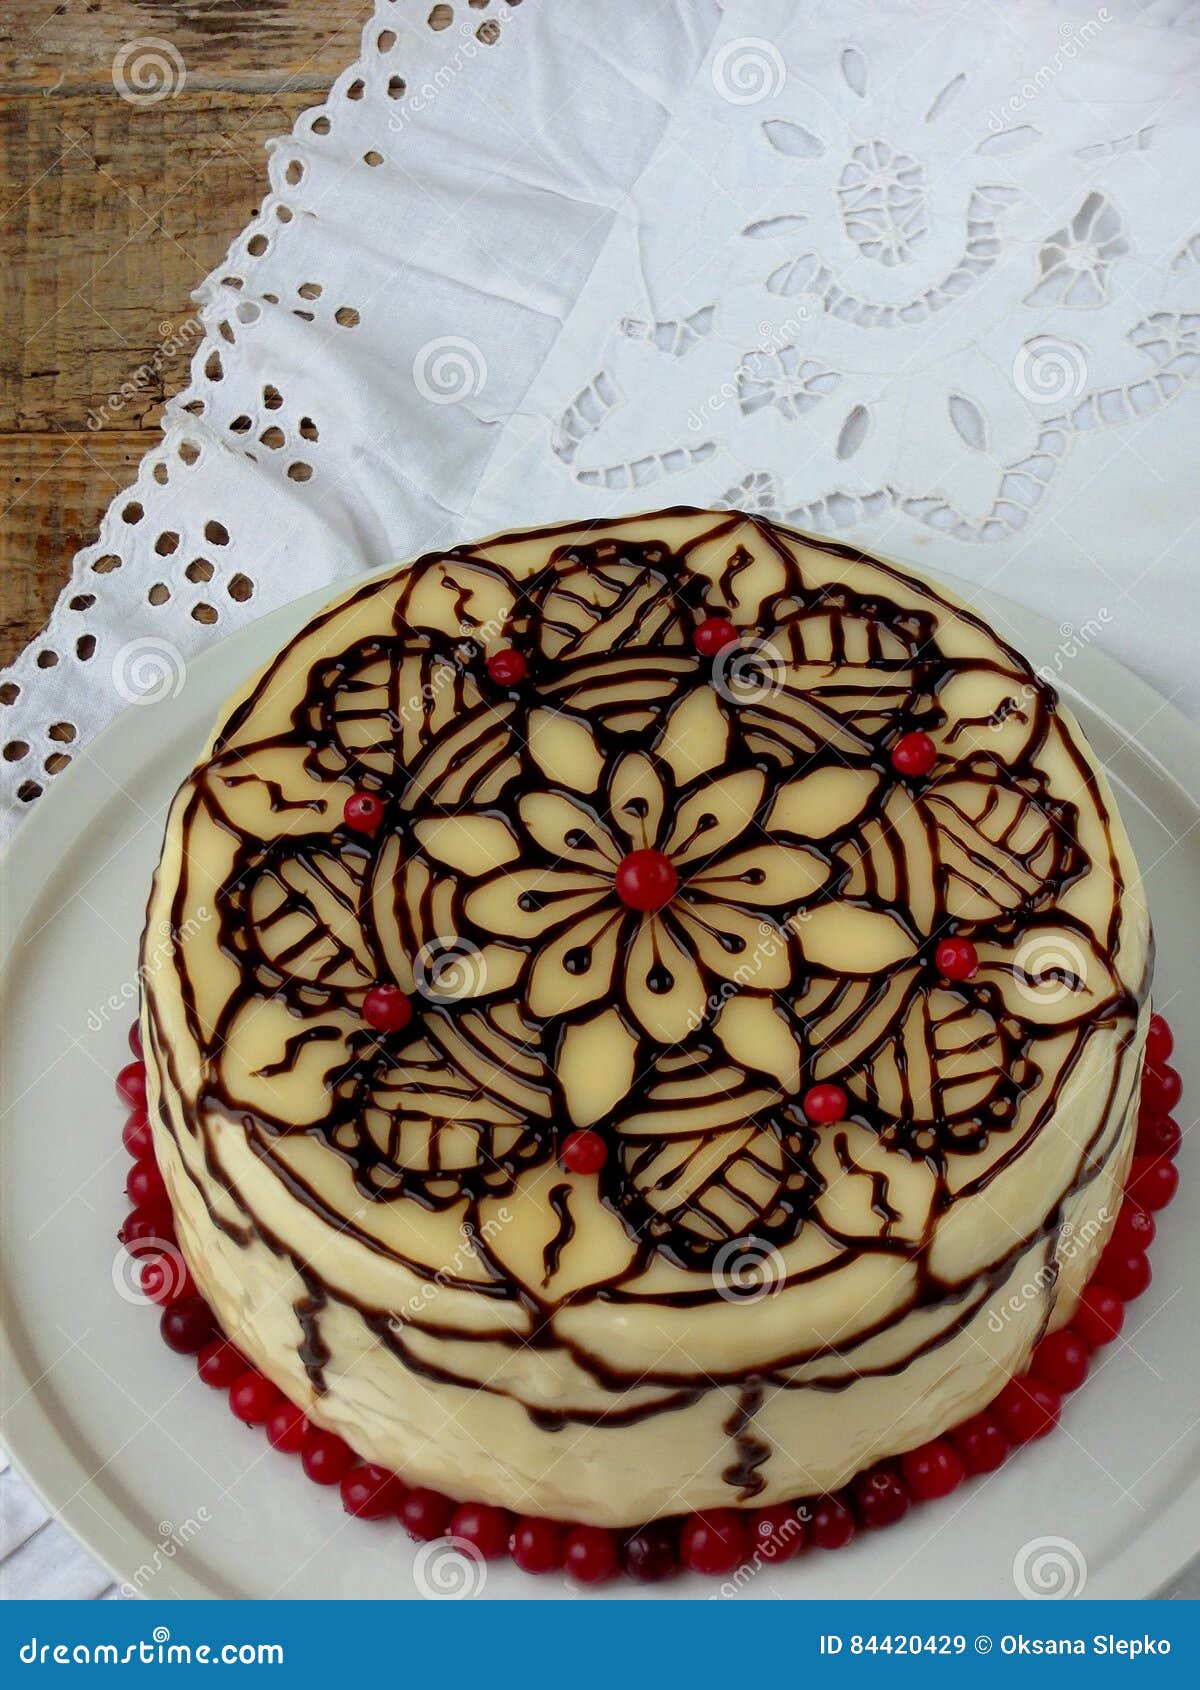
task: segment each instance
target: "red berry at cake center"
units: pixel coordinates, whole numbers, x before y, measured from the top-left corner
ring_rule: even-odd
[[[675,895],[679,882],[678,873],[670,859],[662,852],[655,849],[642,849],[630,853],[621,861],[616,874],[616,890],[622,902],[631,909],[645,913],[655,912],[665,907]]]

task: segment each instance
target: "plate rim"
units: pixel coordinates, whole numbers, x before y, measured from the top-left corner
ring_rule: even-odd
[[[144,1533],[79,1460],[66,1434],[37,1396],[38,1379],[30,1379],[14,1337],[10,1284],[0,1286],[0,1421],[12,1465],[50,1513],[124,1588],[140,1595],[129,1535],[142,1546]],[[12,907],[27,892],[24,920],[5,923],[0,952],[0,1009],[8,995],[10,962],[24,942],[39,885],[60,866],[72,847],[75,820],[85,821],[107,802],[122,772],[133,777],[146,762],[144,739],[128,732],[129,709],[102,730],[47,789],[0,854],[0,910]],[[1051,682],[1069,707],[1088,710],[1137,754],[1149,758],[1159,779],[1167,779],[1200,820],[1200,729],[1174,702],[1108,652],[1091,643],[1082,645]],[[391,564],[336,589],[321,588],[263,615],[188,661],[186,683],[177,695],[154,704],[164,739],[196,728],[196,680],[220,702],[286,639],[326,605],[397,567]],[[1197,1470],[1174,1498],[1116,1551],[1104,1569],[1105,1596],[1156,1595],[1183,1573],[1200,1552],[1200,1477]],[[1004,638],[1021,650],[1040,649],[1050,636],[1068,637],[1046,616],[976,583],[942,572],[927,577],[935,587],[943,585],[981,615],[1001,625]],[[179,1560],[171,1571],[177,1599],[237,1600]],[[0,1083],[0,1157],[20,1099],[9,1099],[7,1083]],[[86,1414],[74,1420],[86,1430]]]

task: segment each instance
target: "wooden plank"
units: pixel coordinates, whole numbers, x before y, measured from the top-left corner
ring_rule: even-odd
[[[0,621],[0,665],[8,664],[43,625],[66,578],[74,551],[94,538],[101,516],[113,496],[133,479],[139,460],[157,436],[150,429],[69,436],[36,431],[22,435],[0,435],[0,485],[5,495],[0,518],[0,586],[5,611]]]
[[[193,343],[177,326],[191,315],[190,292],[218,261],[267,188],[264,142],[290,129],[298,113],[313,103],[311,95],[187,94],[135,112],[116,98],[0,101],[0,194],[6,206],[6,262],[0,273],[0,430],[116,428],[154,424],[164,396],[183,385]],[[133,406],[115,406],[111,398],[146,364],[152,378]]]
[[[183,66],[187,90],[324,89],[357,54],[359,33],[370,12],[364,0],[196,0],[104,0],[102,5],[74,0],[56,6],[49,0],[4,0],[0,24],[0,94],[64,95],[113,92],[114,67],[133,42],[166,41]],[[153,49],[143,48],[145,71],[153,75]],[[164,60],[172,77],[178,79],[174,56]],[[135,60],[126,56],[126,73]]]

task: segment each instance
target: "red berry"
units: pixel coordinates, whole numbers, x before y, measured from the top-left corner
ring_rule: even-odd
[[[1147,1113],[1158,1116],[1168,1116],[1179,1102],[1182,1094],[1182,1082],[1179,1073],[1170,1066],[1161,1068],[1147,1066],[1143,1071],[1141,1090],[1141,1106]]]
[[[1061,1397],[1057,1391],[1035,1379],[1020,1377],[1010,1381],[997,1397],[993,1407],[1011,1442],[1019,1445],[1040,1438],[1052,1430],[1061,1413]]]
[[[694,630],[693,639],[697,651],[704,657],[714,657],[740,639],[739,632],[735,625],[725,617],[709,617],[699,623]]]
[[[678,890],[678,874],[672,862],[663,852],[653,849],[635,850],[623,858],[617,869],[615,883],[618,896],[627,907],[642,913],[654,912],[666,906]]]
[[[1149,1249],[1156,1235],[1156,1223],[1151,1213],[1126,1200],[1119,1212],[1114,1226],[1110,1243],[1120,1245],[1123,1249],[1145,1251]]]
[[[864,1527],[876,1529],[895,1523],[907,1513],[911,1500],[908,1490],[897,1472],[890,1465],[878,1465],[859,1474],[852,1480],[849,1488]]]
[[[1156,1013],[1151,1016],[1148,1026],[1146,1042],[1146,1062],[1160,1069],[1169,1061],[1174,1049],[1174,1038],[1168,1023],[1161,1015]]]
[[[372,836],[380,828],[384,818],[384,804],[377,795],[363,791],[356,791],[346,799],[343,810],[343,818],[346,825],[355,831]]]
[[[776,1565],[791,1559],[805,1547],[805,1530],[795,1503],[784,1503],[756,1510],[751,1522],[751,1554]]]
[[[937,749],[929,735],[921,731],[913,731],[902,736],[892,748],[891,761],[894,768],[902,775],[917,777],[924,776],[932,769],[937,759]]]
[[[664,1520],[643,1525],[624,1542],[621,1553],[622,1566],[627,1574],[636,1581],[648,1583],[660,1582],[675,1575],[679,1567],[676,1529]]]
[[[417,1487],[408,1491],[401,1501],[398,1512],[402,1524],[413,1538],[422,1541],[429,1541],[443,1535],[454,1511],[454,1503],[440,1492],[424,1487]]]
[[[162,1203],[167,1201],[165,1184],[157,1164],[151,1156],[134,1162],[127,1176],[125,1189],[130,1201],[135,1205]]]
[[[459,1506],[452,1515],[449,1525],[449,1535],[471,1544],[485,1560],[496,1559],[506,1553],[512,1532],[512,1518],[506,1509],[481,1503],[466,1503]]]
[[[341,1479],[341,1498],[345,1511],[358,1518],[376,1520],[395,1516],[403,1499],[403,1487],[398,1478],[387,1469],[377,1464],[365,1463],[351,1468]]]
[[[176,1244],[173,1216],[168,1204],[156,1203],[137,1207],[130,1212],[118,1233],[118,1239],[128,1248],[136,1244]]]
[[[1115,1292],[1098,1284],[1089,1284],[1083,1292],[1071,1323],[1071,1329],[1092,1351],[1115,1340],[1120,1333],[1124,1322],[1124,1305]]]
[[[413,1017],[413,1007],[407,995],[396,985],[380,984],[369,989],[364,996],[362,1011],[364,1020],[376,1030],[387,1033],[399,1031],[408,1026]]]
[[[523,653],[514,648],[507,648],[496,652],[487,659],[486,665],[489,676],[497,685],[507,688],[515,687],[526,679],[528,672],[528,663]]]
[[[979,959],[976,948],[969,940],[952,938],[939,942],[935,954],[935,964],[940,974],[948,980],[958,982],[972,979],[978,971]]]
[[[175,1252],[163,1253],[159,1252],[141,1259],[139,1279],[142,1292],[149,1299],[159,1305],[169,1305],[183,1298],[196,1298],[198,1294],[195,1284],[181,1256]]]
[[[117,1075],[116,1086],[119,1096],[132,1109],[144,1108],[146,1101],[146,1069],[143,1061],[137,1060],[123,1067]]]
[[[250,1368],[244,1356],[225,1339],[217,1339],[204,1346],[197,1356],[197,1371],[202,1381],[211,1388],[227,1389]]]
[[[840,1496],[825,1496],[817,1499],[813,1505],[808,1532],[809,1540],[815,1548],[835,1550],[849,1544],[856,1534],[856,1525],[853,1515]]]
[[[1140,1117],[1135,1144],[1135,1155],[1141,1157],[1164,1157],[1172,1161],[1180,1150],[1182,1135],[1177,1122],[1170,1116]]]
[[[266,1425],[272,1416],[287,1400],[272,1382],[256,1370],[250,1369],[236,1380],[230,1390],[229,1402],[231,1411],[237,1418],[250,1425]]]
[[[1090,1364],[1090,1353],[1088,1347],[1075,1331],[1068,1326],[1044,1337],[1035,1349],[1030,1366],[1031,1373],[1043,1383],[1064,1394],[1079,1388],[1087,1377]]]
[[[745,1516],[730,1508],[717,1508],[688,1516],[683,1526],[680,1543],[681,1557],[685,1566],[696,1572],[712,1576],[722,1576],[732,1571],[745,1561],[749,1553],[749,1536]]]
[[[954,1443],[962,1456],[967,1473],[971,1475],[990,1473],[1000,1467],[1008,1453],[1008,1439],[996,1415],[990,1409],[974,1416],[955,1429],[952,1435]]]
[[[1097,1266],[1094,1277],[1097,1283],[1112,1290],[1125,1302],[1134,1300],[1145,1292],[1152,1280],[1152,1270],[1147,1255],[1138,1248],[1130,1249],[1114,1241],[1106,1247]]]
[[[914,1500],[922,1501],[940,1498],[952,1492],[966,1477],[966,1467],[961,1453],[948,1441],[937,1439],[904,1454],[900,1463],[903,1480]]]
[[[143,1048],[141,1031],[139,1022],[135,1020],[130,1026],[128,1033],[128,1042],[130,1050],[136,1058],[141,1059],[143,1055]]]
[[[331,1433],[314,1430],[309,1433],[301,1452],[301,1460],[306,1476],[315,1483],[323,1485],[337,1485],[357,1460],[354,1453],[342,1439]]]
[[[578,1130],[569,1134],[563,1142],[560,1153],[560,1160],[565,1169],[583,1175],[598,1173],[606,1163],[608,1152],[606,1142],[599,1133],[588,1130]]]
[[[282,1453],[295,1454],[302,1452],[309,1431],[309,1424],[302,1409],[286,1399],[272,1411],[265,1423],[266,1437],[273,1447]]]
[[[618,1569],[618,1555],[613,1533],[604,1528],[586,1525],[575,1525],[568,1528],[564,1543],[563,1562],[566,1572],[581,1584],[598,1584],[613,1576]]]
[[[841,1087],[835,1084],[821,1083],[810,1088],[803,1097],[802,1104],[803,1111],[808,1120],[816,1124],[829,1124],[845,1120],[849,1108],[847,1095]]]
[[[1179,1180],[1178,1168],[1174,1162],[1165,1158],[1136,1156],[1133,1161],[1130,1174],[1126,1184],[1126,1195],[1144,1209],[1156,1212],[1169,1204],[1176,1192]]]
[[[557,1522],[539,1517],[524,1517],[518,1520],[512,1535],[511,1553],[514,1563],[526,1573],[539,1574],[556,1570],[562,1565],[563,1549],[563,1529]]]
[[[217,1330],[212,1313],[207,1304],[197,1295],[173,1303],[164,1310],[160,1320],[160,1332],[166,1345],[177,1353],[195,1355],[217,1336]]]
[[[130,1156],[139,1160],[153,1155],[153,1142],[152,1131],[145,1108],[135,1109],[129,1116],[122,1131],[123,1144]]]

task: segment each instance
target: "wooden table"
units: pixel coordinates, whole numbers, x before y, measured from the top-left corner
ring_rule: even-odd
[[[217,261],[267,189],[263,144],[321,98],[338,71],[355,58],[359,31],[371,11],[366,0],[53,0],[5,0],[0,10],[0,180],[4,256],[0,283],[0,664],[9,662],[45,621],[77,548],[93,537],[103,510],[155,439],[163,400],[186,383],[188,348],[162,356],[169,329],[190,316],[189,293]],[[123,100],[116,86],[123,49],[151,37],[171,43],[186,69],[182,88],[154,104]],[[151,373],[135,403],[117,414],[105,402],[145,366]]]

